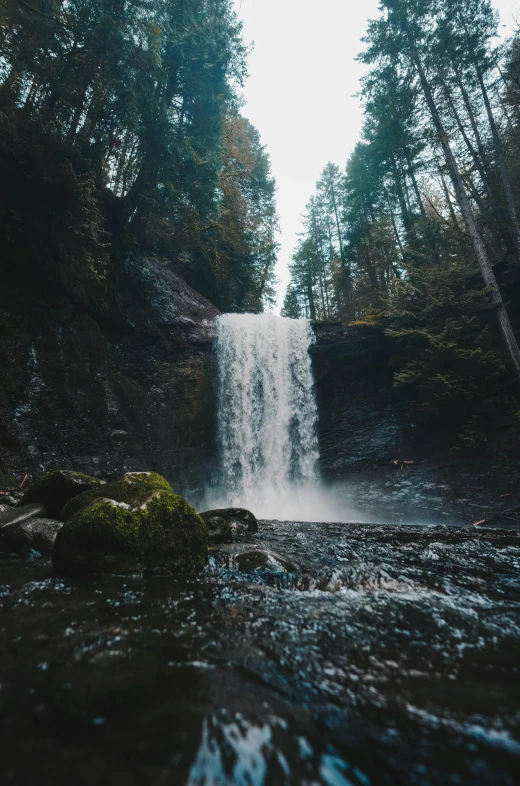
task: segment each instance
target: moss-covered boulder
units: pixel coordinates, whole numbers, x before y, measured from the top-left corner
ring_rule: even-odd
[[[106,484],[101,491],[93,489],[72,501],[74,509],[72,515],[58,533],[53,550],[53,563],[55,571],[64,575],[79,576],[97,572],[180,572],[203,568],[207,560],[207,531],[205,523],[182,497],[174,493],[165,479],[154,473],[128,473],[115,482]],[[67,515],[73,510],[69,503]]]
[[[155,472],[131,472],[125,474],[116,480],[108,483],[101,488],[93,487],[76,496],[65,505],[62,511],[62,518],[66,521],[80,511],[86,508],[96,500],[102,498],[108,498],[117,502],[131,505],[142,504],[153,491],[172,491],[171,487],[164,477]]]
[[[68,502],[86,490],[102,486],[104,481],[78,472],[66,470],[56,470],[49,473],[30,487],[23,497],[22,504],[40,503],[44,505],[50,517],[62,519],[62,509]]]

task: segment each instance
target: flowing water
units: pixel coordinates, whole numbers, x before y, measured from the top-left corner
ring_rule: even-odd
[[[520,767],[520,532],[437,527],[388,526],[263,522],[252,536],[237,536],[233,544],[212,548],[208,567],[198,575],[149,580],[136,576],[96,576],[80,582],[56,577],[47,561],[0,557],[0,729],[1,740],[0,783],[11,786],[331,786],[517,786]],[[272,559],[259,565],[243,556],[267,549]]]
[[[343,520],[345,509],[340,510],[323,490],[319,481],[318,466],[319,453],[317,431],[318,416],[309,349],[315,339],[309,322],[278,317],[268,314],[227,314],[219,317],[217,323],[216,355],[218,370],[218,417],[219,463],[214,494],[207,502],[208,507],[243,507],[251,509],[258,518],[314,520]]]

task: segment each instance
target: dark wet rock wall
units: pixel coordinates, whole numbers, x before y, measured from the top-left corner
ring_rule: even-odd
[[[203,482],[213,452],[215,407],[211,350],[212,322],[219,311],[163,262],[148,258],[130,256],[122,263],[109,289],[90,305],[28,285],[24,282],[1,281],[0,289],[0,470],[7,474],[37,476],[54,468],[69,468],[105,477],[127,470],[156,470],[168,477],[176,490],[184,492],[198,488]]]
[[[399,454],[401,443],[401,432],[393,402],[393,376],[389,363],[392,347],[391,343],[380,330],[366,327],[318,324],[314,328],[316,342],[311,350],[316,386],[319,414],[319,430],[322,474],[328,479],[336,479],[349,473],[387,464]]]
[[[380,329],[362,325],[316,324],[313,329],[317,340],[311,349],[319,413],[320,467],[323,479],[340,485],[353,510],[376,521],[473,524],[520,501],[518,477],[520,452],[511,439],[511,432],[503,429],[498,412],[496,422],[490,422],[489,448],[477,454],[453,449],[448,442],[431,433],[428,438],[418,433],[409,409],[400,399],[399,391],[394,387],[392,367],[393,343]]]

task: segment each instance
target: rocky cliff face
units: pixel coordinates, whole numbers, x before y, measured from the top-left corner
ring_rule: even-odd
[[[390,341],[383,336],[382,332],[369,327],[317,324],[314,328],[316,342],[311,350],[320,418],[319,425],[322,475],[328,479],[336,479],[353,472],[388,464],[400,451],[401,435],[396,413],[392,405],[393,393],[393,378],[388,359],[392,350]]]
[[[428,442],[414,436],[415,429],[407,409],[399,406],[391,368],[392,342],[379,330],[371,327],[316,324],[314,328],[316,342],[311,350],[315,376],[319,415],[319,431],[321,454],[321,473],[324,480],[336,485],[340,496],[354,511],[378,521],[438,522],[472,524],[520,501],[518,489],[518,449],[498,421],[495,427],[495,436],[486,455],[472,456],[452,450],[432,437]]]
[[[216,308],[165,263],[153,259],[127,257],[107,293],[89,307],[66,296],[33,289],[21,283],[0,282],[0,472],[22,478],[25,473],[36,477],[53,468],[71,468],[107,478],[130,470],[154,470],[166,476],[175,490],[196,499],[207,485],[215,453],[216,420],[215,373],[211,351]],[[448,452],[433,452],[420,441],[411,442],[407,412],[398,408],[389,361],[394,347],[377,328],[336,325],[314,325],[316,341],[311,350],[318,398],[322,478],[342,485],[341,498],[352,502],[352,508],[379,520],[443,521],[472,523],[518,498],[517,463],[500,445],[490,456],[473,460]],[[410,459],[414,464],[393,465],[394,459]]]
[[[213,450],[215,408],[211,352],[212,322],[219,311],[164,263],[155,260],[129,257],[121,266],[111,294],[101,306],[89,308],[72,301],[70,297],[37,292],[9,284],[0,287],[0,469],[5,473],[38,475],[57,466],[75,468],[91,474],[109,476],[125,470],[156,470],[167,476],[177,491],[185,492],[201,486]]]

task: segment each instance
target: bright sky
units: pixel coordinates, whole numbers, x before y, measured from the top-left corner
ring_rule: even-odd
[[[243,112],[258,129],[269,153],[278,189],[277,203],[281,229],[281,245],[277,271],[280,307],[288,280],[287,266],[301,227],[300,218],[324,166],[330,160],[343,168],[359,137],[362,119],[359,99],[355,97],[364,68],[354,60],[360,50],[368,19],[377,16],[378,0],[235,0],[236,7],[244,23],[244,40],[255,45],[248,59],[250,76],[243,91],[246,104]],[[507,33],[520,18],[520,0],[493,0]]]

